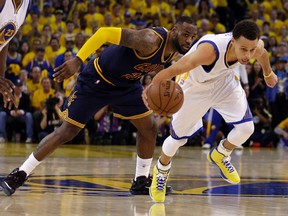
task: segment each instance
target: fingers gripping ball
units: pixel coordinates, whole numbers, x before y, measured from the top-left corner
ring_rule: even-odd
[[[172,80],[164,80],[160,82],[160,85],[150,85],[149,89],[147,91],[148,106],[155,112],[163,116],[170,116],[178,111],[181,107],[183,103],[184,99],[184,97],[182,89],[177,83]]]

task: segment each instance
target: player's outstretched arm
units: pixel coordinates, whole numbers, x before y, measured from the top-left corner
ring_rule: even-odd
[[[264,47],[263,41],[261,40],[259,40],[259,42],[255,52],[255,57],[256,59],[260,64],[263,70],[263,75],[267,86],[272,88],[273,87],[275,86],[278,81],[277,75],[273,72],[271,67],[270,65],[270,61],[269,56],[267,51]]]
[[[200,65],[210,65],[215,61],[216,57],[216,55],[214,47],[209,43],[201,43],[195,51],[188,54],[181,58],[175,63],[173,64],[169,67],[161,71],[153,78],[152,83],[155,82],[159,82],[166,79],[171,79],[176,76],[190,71]]]
[[[83,62],[93,53],[105,43],[109,42],[110,43],[118,45],[122,45],[136,50],[140,55],[147,56],[151,54],[156,50],[157,50],[161,42],[160,38],[151,30],[147,29],[139,30],[135,30],[122,28],[112,27],[101,27],[90,37],[78,52],[76,57],[72,59],[67,61],[60,66],[54,69],[55,74],[54,72],[53,76],[55,81],[60,82],[68,78],[77,72],[82,62]]]

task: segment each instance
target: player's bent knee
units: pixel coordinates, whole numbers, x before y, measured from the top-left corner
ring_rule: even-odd
[[[173,157],[176,153],[178,149],[182,146],[186,144],[187,140],[188,139],[181,139],[177,140],[173,138],[170,136],[166,138],[163,144],[162,149],[163,153],[168,156],[171,157]]]
[[[239,146],[241,145],[253,134],[254,130],[254,123],[251,121],[240,124],[234,125],[234,129],[231,130],[227,138],[229,142],[237,146]]]
[[[253,134],[254,130],[254,123],[251,121],[244,123],[239,125],[239,130],[241,130],[241,132],[243,135],[243,136],[247,137],[247,139]]]

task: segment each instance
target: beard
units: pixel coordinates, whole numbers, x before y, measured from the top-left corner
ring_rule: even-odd
[[[189,49],[187,49],[187,51],[182,48],[179,42],[178,38],[175,38],[173,41],[173,43],[178,53],[179,53],[183,55],[187,53],[188,52],[191,47],[191,45]]]

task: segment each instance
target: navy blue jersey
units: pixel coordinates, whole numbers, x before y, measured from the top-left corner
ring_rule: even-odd
[[[102,78],[107,82],[113,85],[118,86],[124,86],[129,85],[133,82],[138,81],[145,74],[151,72],[158,72],[164,68],[165,64],[169,63],[174,55],[174,53],[170,54],[166,59],[164,53],[167,41],[167,37],[168,33],[167,30],[161,27],[151,29],[161,38],[161,44],[157,50],[151,55],[146,57],[142,57],[138,55],[136,50],[122,46],[113,45],[104,50],[99,59],[95,59],[94,64],[98,73],[101,73]]]
[[[153,28],[156,34],[160,37],[162,42],[159,47],[152,55],[145,57],[140,57],[135,50],[122,46],[111,46],[105,49],[99,58],[91,59],[80,74],[76,85],[73,91],[64,105],[62,114],[65,120],[79,127],[83,128],[88,120],[103,107],[107,105],[113,110],[115,116],[124,119],[139,119],[151,114],[153,112],[145,106],[141,96],[143,88],[139,80],[145,74],[151,72],[158,72],[164,68],[166,64],[170,63],[175,53],[172,53],[165,58],[164,53],[168,37],[168,32],[163,28]]]

